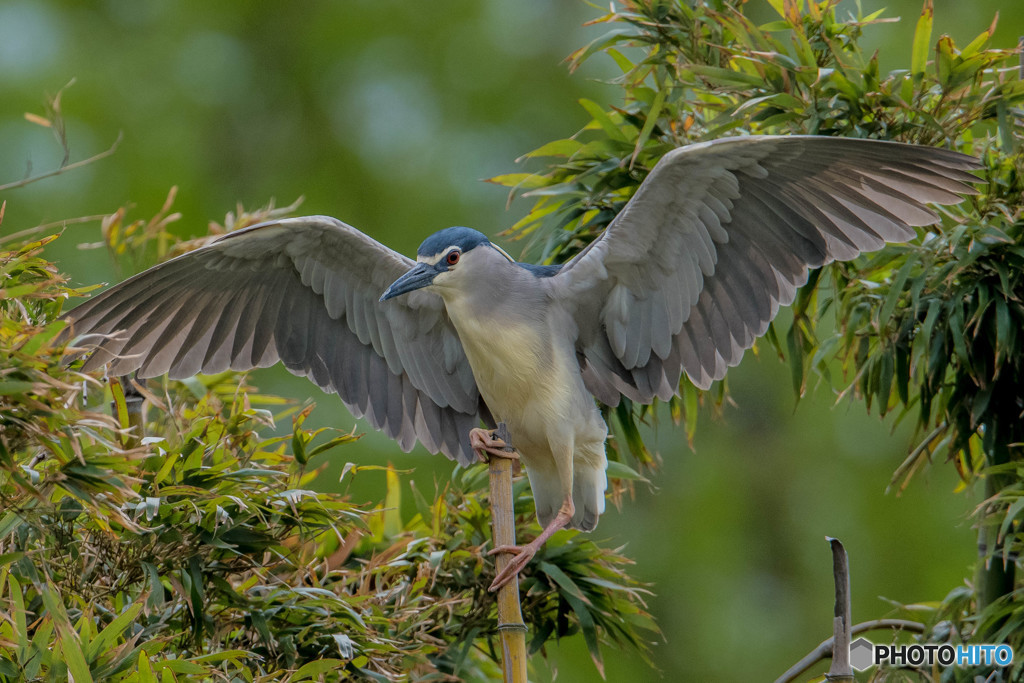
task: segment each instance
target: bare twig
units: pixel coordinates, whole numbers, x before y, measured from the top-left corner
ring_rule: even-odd
[[[78,217],[45,223],[8,235],[0,235],[0,242],[9,243],[57,228],[61,228],[68,225],[79,224],[101,221],[107,217],[107,214]]]
[[[518,576],[498,590],[498,629],[501,637],[503,678],[505,683],[527,683],[526,628],[521,615]],[[512,459],[491,455],[488,460],[490,479],[493,540],[495,547],[515,545],[515,522],[512,492]],[[496,560],[497,572],[501,572],[512,558],[508,553],[499,553]],[[500,423],[496,433],[496,437],[511,445],[505,423]]]
[[[123,135],[119,133],[117,138],[111,146],[106,150],[86,159],[58,167],[58,168],[48,172],[22,179],[22,180],[0,185],[0,191],[4,191],[19,188],[37,181],[58,175],[90,164],[112,155],[116,150],[122,139]]]
[[[778,678],[774,683],[790,683],[800,677],[821,660],[831,657],[833,648],[834,638],[831,637],[825,640]],[[877,619],[854,625],[850,630],[851,637],[867,632],[877,630],[883,630],[904,631],[916,633],[924,633],[927,627],[922,623],[908,620],[896,619]]]

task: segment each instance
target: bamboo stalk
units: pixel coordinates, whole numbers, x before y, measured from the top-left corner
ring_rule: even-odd
[[[835,603],[834,610],[832,660],[827,680],[846,683],[853,683],[854,675],[850,660],[851,632],[851,594],[847,552],[841,542],[834,538],[827,538],[833,554],[833,568],[835,587]]]
[[[990,503],[1009,483],[1007,473],[996,470],[984,473],[984,491],[985,501],[979,521],[978,564],[975,578],[976,612],[980,614],[994,603],[1013,593],[1015,586],[1015,563],[1004,556],[1007,539],[999,537],[999,522],[1005,509],[996,510],[994,505]],[[1013,418],[1005,417],[1001,420],[986,424],[987,438],[984,444],[987,468],[998,468],[1011,462],[1009,443],[1013,440],[1007,427]],[[980,626],[976,635],[983,639],[993,635],[1005,622],[1005,617]]]
[[[527,683],[526,627],[521,615],[518,576],[498,590],[498,630],[501,637],[503,678],[505,683]],[[494,546],[515,545],[515,521],[512,490],[513,459],[490,455],[488,461],[490,480],[490,493]],[[506,553],[499,553],[496,558],[497,571],[501,572],[513,557]],[[506,426],[501,422],[495,435],[509,445],[507,450],[512,451]]]

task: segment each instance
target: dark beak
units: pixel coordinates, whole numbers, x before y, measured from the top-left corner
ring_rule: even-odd
[[[393,283],[387,289],[380,298],[381,302],[398,296],[430,285],[440,271],[433,265],[420,263],[406,273]]]

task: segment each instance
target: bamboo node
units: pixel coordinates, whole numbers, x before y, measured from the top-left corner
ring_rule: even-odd
[[[506,623],[500,623],[496,626],[498,631],[509,631],[526,633],[528,630],[527,626],[523,623],[508,622]]]

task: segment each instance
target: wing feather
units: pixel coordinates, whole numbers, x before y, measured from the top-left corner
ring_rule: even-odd
[[[782,305],[790,304],[812,268],[880,248],[885,242],[910,240],[917,233],[911,228],[936,222],[939,216],[926,204],[954,204],[975,190],[971,187],[980,164],[971,157],[948,150],[882,141],[808,136],[755,136],[695,144],[669,153],[654,168],[607,230],[553,277],[552,290],[572,313],[578,328],[577,349],[586,385],[604,403],[617,403],[619,395],[646,402],[677,388],[682,371],[701,389],[720,379],[766,329]]]
[[[388,285],[413,266],[413,262],[333,218],[316,216],[270,222],[238,230],[194,251],[156,266],[104,292],[66,314],[70,331],[94,351],[85,364],[88,370],[110,363],[109,371],[122,375],[138,370],[143,377],[165,374],[177,378],[232,369],[245,370],[281,361],[290,372],[309,378],[326,391],[335,392],[355,415],[363,416],[409,451],[417,442],[468,465],[475,457],[468,443],[468,430],[482,421],[493,423],[478,391],[459,339],[438,296],[422,291],[381,303],[378,298]]]

